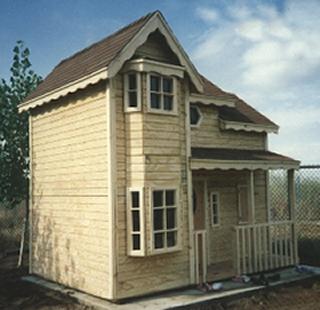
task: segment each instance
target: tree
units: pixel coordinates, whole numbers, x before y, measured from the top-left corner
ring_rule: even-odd
[[[31,64],[29,60],[30,50],[25,47],[23,41],[18,41],[13,50],[13,62],[10,70],[11,74],[9,82],[1,78],[0,85],[0,204],[9,207],[13,207],[24,200],[28,200],[29,156],[28,113],[18,114],[18,106],[27,96],[41,81],[41,77],[34,72],[31,68]]]

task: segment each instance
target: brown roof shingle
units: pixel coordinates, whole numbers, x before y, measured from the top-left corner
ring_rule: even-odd
[[[235,103],[235,108],[227,107],[219,107],[219,115],[221,119],[229,121],[252,123],[260,125],[275,126],[277,127],[277,125],[269,119],[256,110],[244,101],[234,94],[226,92],[214,84],[202,75],[202,77],[204,84],[204,93],[207,95],[211,95],[225,99],[233,100]]]
[[[28,101],[37,97],[45,94],[69,83],[77,80],[91,73],[93,73],[108,66],[111,62],[118,54],[129,42],[134,36],[156,12],[148,14],[98,42],[78,52],[72,56],[60,62],[53,70],[43,81],[24,101]]]

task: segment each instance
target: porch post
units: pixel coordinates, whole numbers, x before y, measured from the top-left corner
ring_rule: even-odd
[[[250,187],[249,185],[250,190],[249,197],[251,212],[251,223],[254,224],[255,224],[255,205],[254,188],[254,170],[250,170]]]
[[[295,182],[295,173],[294,169],[290,169],[287,171],[288,189],[288,202],[289,216],[289,220],[293,222],[292,226],[293,250],[293,256],[294,264],[298,264],[298,245],[297,238],[296,217],[296,213],[295,211],[296,207],[296,203]]]

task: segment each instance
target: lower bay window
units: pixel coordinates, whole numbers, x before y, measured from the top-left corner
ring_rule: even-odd
[[[149,223],[145,223],[146,218],[144,213],[145,209],[143,195],[144,192],[142,188],[129,188],[127,196],[127,232],[128,256],[143,256],[174,251],[178,249],[179,238],[178,225],[178,191],[174,188],[167,188],[163,189],[153,188],[150,192],[151,196],[150,203],[151,220]],[[144,226],[150,227],[150,234],[145,234]],[[145,248],[145,244],[150,244],[146,237],[151,241],[150,251]]]

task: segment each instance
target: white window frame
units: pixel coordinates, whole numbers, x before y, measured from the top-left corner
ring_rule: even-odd
[[[180,243],[181,238],[180,217],[180,194],[178,186],[156,186],[150,188],[149,196],[150,198],[150,211],[151,209],[150,216],[150,231],[151,235],[150,242],[151,255],[175,252],[181,250],[181,241]],[[174,190],[176,194],[175,199],[176,199],[175,203],[176,213],[176,229],[169,229],[164,228],[163,230],[155,232],[153,226],[154,215],[153,200],[153,191],[165,191],[168,190]],[[154,245],[154,234],[161,231],[165,232],[176,231],[176,245],[173,247],[166,247],[157,249]],[[167,216],[165,212],[164,217]],[[165,240],[165,246],[166,244],[166,237]],[[165,201],[165,198],[162,200]],[[166,218],[165,221],[166,223]]]
[[[191,128],[196,128],[200,127],[201,124],[203,119],[203,115],[200,108],[196,105],[192,103],[190,103],[190,118],[189,120]],[[199,114],[199,119],[197,123],[198,124],[191,124],[191,108],[196,108]]]
[[[140,187],[132,187],[127,189],[127,251],[129,256],[145,256],[145,224],[144,217],[145,219],[144,212],[144,189]],[[138,211],[139,210],[140,230],[139,232],[133,232],[132,214],[131,214],[133,210]],[[131,193],[134,192],[139,192],[139,209],[137,210],[137,208],[132,208]],[[139,233],[140,237],[140,250],[133,250],[133,245],[132,236]]]
[[[124,74],[124,84],[123,82],[124,88],[123,86],[124,92],[124,111],[127,112],[134,112],[141,111],[141,73],[134,71],[129,71],[125,73]],[[134,74],[136,75],[136,79],[137,89],[136,88],[137,96],[137,107],[130,107],[129,104],[129,98],[128,94],[129,90],[129,78],[128,78],[130,74]]]
[[[241,224],[248,224],[250,220],[250,216],[249,199],[249,186],[247,185],[238,185],[237,188],[237,192],[238,202],[237,200],[238,208],[238,223]],[[248,211],[248,219],[246,221],[242,220],[241,221],[242,215],[241,200],[240,195],[240,191],[242,188],[246,189],[247,193],[247,198],[248,202],[247,209],[248,207],[247,213]]]
[[[177,105],[177,95],[176,78],[172,76],[168,76],[164,75],[154,72],[148,72],[147,75],[147,108],[148,112],[152,113],[170,115],[177,115],[178,108]],[[150,80],[151,76],[156,76],[160,77],[160,92],[158,92],[160,95],[160,104],[161,108],[160,109],[156,109],[151,107],[151,85]],[[164,95],[168,94],[170,93],[164,93],[162,88],[162,84],[163,78],[167,78],[172,79],[172,95],[173,99],[172,101],[173,109],[171,110],[166,110],[162,107],[164,106],[163,101]]]
[[[210,194],[210,215],[211,215],[210,219],[211,227],[219,227],[220,225],[221,220],[220,211],[221,210],[220,205],[220,193],[216,191],[211,191]],[[215,202],[217,209],[216,207],[217,213],[217,223],[214,223],[214,216],[213,205],[214,201],[213,200],[213,196],[216,196],[216,202]]]

